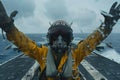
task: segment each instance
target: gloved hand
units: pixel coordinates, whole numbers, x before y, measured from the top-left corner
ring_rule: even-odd
[[[9,23],[10,23],[11,20],[8,16],[3,5],[1,1],[0,2],[0,27],[3,27],[4,24]]]
[[[120,3],[117,7],[117,2],[113,3],[113,4],[110,9],[109,13],[107,13],[103,11],[100,13],[104,16],[105,20],[104,22],[106,27],[111,27],[112,28],[120,18]]]
[[[1,28],[5,31],[7,32],[7,30],[8,32],[11,26],[12,24],[13,26],[14,19],[13,21],[13,16],[14,18],[17,13],[17,11],[13,11],[10,16],[11,17],[8,16],[4,7],[1,1],[1,0],[0,1],[0,28]]]

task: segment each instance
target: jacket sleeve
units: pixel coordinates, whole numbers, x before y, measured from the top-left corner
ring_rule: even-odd
[[[26,36],[21,32],[14,26],[15,27],[11,26],[14,27],[10,30],[12,31],[6,32],[7,38],[7,39],[17,46],[20,50],[24,52],[24,54],[25,54],[31,57],[36,59],[40,59],[40,56],[41,58],[43,54],[47,52],[47,47],[43,46],[41,48],[37,46],[35,42],[34,42]]]
[[[77,65],[82,61],[84,57],[90,54],[96,47],[98,45],[111,33],[112,28],[104,26],[104,24],[101,24],[101,26],[91,34],[84,40],[80,43],[78,43],[78,48],[73,51],[75,53],[74,56],[76,60],[77,64]]]

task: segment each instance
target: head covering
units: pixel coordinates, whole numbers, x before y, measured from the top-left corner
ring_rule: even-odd
[[[64,41],[67,42],[68,46],[69,44],[73,39],[73,30],[72,30],[70,25],[66,22],[62,20],[58,20],[56,21],[52,24],[48,30],[47,37],[49,40],[49,42],[52,46],[54,40],[55,41],[58,37],[59,35],[61,35]]]

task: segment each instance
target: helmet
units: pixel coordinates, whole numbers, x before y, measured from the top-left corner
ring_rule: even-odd
[[[53,41],[54,41],[59,37],[57,36],[61,35],[64,41],[68,43],[66,44],[69,45],[69,44],[73,39],[73,30],[72,30],[70,25],[66,22],[62,20],[58,20],[56,21],[52,24],[48,30],[47,37],[49,40],[50,45],[54,44],[53,43]]]

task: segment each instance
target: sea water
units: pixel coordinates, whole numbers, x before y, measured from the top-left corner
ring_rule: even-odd
[[[19,55],[19,53],[18,52],[13,50],[12,48],[6,49],[7,45],[8,46],[13,44],[6,39],[3,39],[2,35],[0,33],[0,64],[4,62],[5,61],[9,60],[9,59],[14,57],[15,56]],[[120,53],[120,33],[113,33],[111,34],[107,37],[108,38],[103,41],[103,42],[107,43],[111,43],[112,47],[119,53]],[[36,42],[47,42],[46,35],[47,34],[26,34],[29,38]],[[90,34],[85,34],[75,33],[74,35],[74,39],[78,41],[83,39],[83,40]]]

